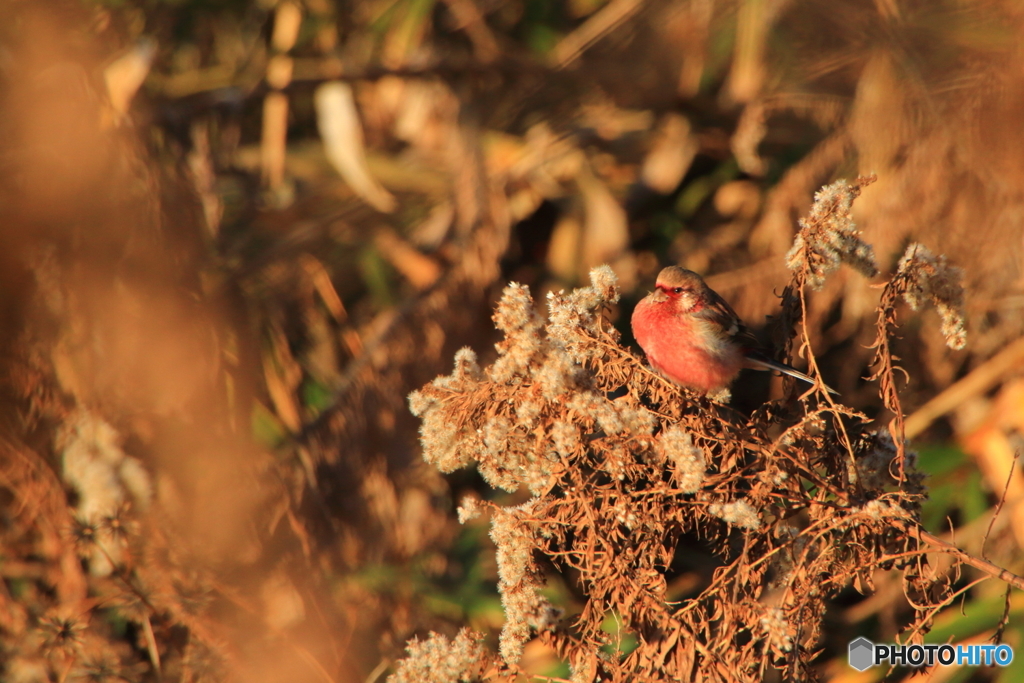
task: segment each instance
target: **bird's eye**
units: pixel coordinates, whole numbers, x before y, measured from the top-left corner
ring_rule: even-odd
[[[676,287],[671,291],[676,294],[680,294],[683,292],[683,288],[681,287]]]

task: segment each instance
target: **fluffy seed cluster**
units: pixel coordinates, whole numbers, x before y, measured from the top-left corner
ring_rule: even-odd
[[[562,460],[578,450],[581,436],[575,423],[555,420],[550,430],[551,440],[539,438],[535,426],[546,415],[561,411],[561,403],[568,403],[576,413],[595,417],[604,431],[613,435],[630,429],[650,433],[656,422],[650,414],[585,390],[583,364],[595,354],[587,332],[598,325],[600,308],[618,300],[615,275],[608,266],[597,267],[591,273],[592,285],[569,292],[549,294],[549,320],[547,324],[536,311],[528,288],[515,282],[506,287],[493,319],[505,339],[496,345],[499,357],[483,374],[472,349],[464,348],[456,354],[453,374],[439,377],[424,389],[409,394],[410,411],[422,418],[420,434],[425,460],[447,473],[476,462],[480,473],[491,486],[513,492],[525,483],[536,496],[548,490],[563,467]],[[451,419],[449,412],[440,408],[460,396],[467,399],[487,379],[495,386],[516,392],[516,397],[497,407],[477,428]]]
[[[773,649],[783,652],[788,652],[792,650],[793,643],[789,625],[785,617],[783,610],[778,608],[770,608],[760,620],[761,627],[763,628]]]
[[[488,376],[493,381],[503,383],[519,383],[529,376],[539,363],[533,361],[543,354],[543,341],[541,334],[544,324],[534,307],[533,299],[527,287],[518,283],[511,283],[506,287],[493,319],[497,328],[504,334],[504,340],[496,345],[500,357],[488,368]]]
[[[656,420],[648,411],[636,409],[626,402],[610,400],[592,391],[583,391],[573,395],[567,404],[568,408],[581,416],[586,416],[594,418],[603,432],[609,435],[616,435],[626,432],[644,434],[650,434],[656,426]]]
[[[498,587],[506,620],[499,639],[499,650],[502,657],[509,665],[518,662],[531,632],[531,628],[542,628],[557,620],[557,610],[536,592],[541,586],[541,579],[533,562],[532,553],[535,543],[535,536],[530,521],[537,499],[533,499],[523,505],[495,510],[492,516],[491,538],[497,549]]]
[[[423,419],[420,429],[421,442],[430,449],[429,457],[425,454],[425,458],[443,472],[451,472],[470,463],[469,454],[458,447],[460,434],[456,426],[447,421],[442,411],[437,410],[439,403],[437,394],[433,392],[415,391],[409,395],[410,412]],[[467,346],[456,353],[453,373],[449,376],[437,377],[429,387],[445,393],[465,391],[476,384],[482,377],[475,352]]]
[[[700,488],[706,475],[707,467],[704,451],[700,448],[694,445],[692,436],[679,426],[673,426],[659,435],[656,444],[656,452],[664,459],[671,463],[676,483],[683,493],[696,493]]]
[[[451,642],[443,635],[432,632],[426,641],[412,639],[407,645],[408,656],[398,662],[395,672],[387,678],[388,683],[455,683],[474,680],[482,673],[491,656],[482,642],[485,636],[463,627]]]
[[[964,302],[963,273],[961,269],[949,264],[945,256],[933,254],[926,246],[915,243],[909,245],[898,265],[897,278],[903,278],[905,282],[903,297],[913,310],[917,310],[928,301],[934,305],[941,319],[941,330],[948,346],[953,349],[963,349],[966,345],[966,332],[964,320]]]
[[[566,420],[557,420],[552,423],[550,434],[553,446],[560,457],[567,459],[573,457],[582,446],[581,435],[578,427],[570,421]]]
[[[633,457],[616,436],[652,435],[658,425],[655,416],[631,402],[614,400],[588,386],[584,365],[600,354],[592,340],[601,322],[601,309],[619,300],[615,274],[605,265],[591,271],[591,285],[568,293],[560,292],[548,295],[548,322],[537,313],[528,288],[512,282],[506,289],[492,319],[505,338],[495,346],[499,357],[483,372],[473,351],[465,347],[456,354],[453,374],[439,378],[409,396],[410,410],[422,419],[420,433],[424,459],[446,473],[474,463],[489,485],[512,492],[524,484],[535,497],[547,493],[569,461],[580,458],[587,449],[587,429],[607,439],[604,471],[621,480]],[[500,654],[510,664],[517,662],[532,629],[549,627],[558,612],[536,593],[542,580],[533,563],[532,552],[538,543],[530,519],[536,498],[519,507],[496,509],[491,518],[491,536],[497,548],[499,588],[506,617],[500,640]],[[480,501],[468,498],[459,507],[459,520],[464,523],[480,514]],[[684,467],[703,470],[703,456],[692,463],[680,454]],[[682,475],[685,482],[693,479],[693,473]],[[482,413],[472,406],[487,406]]]
[[[118,562],[122,555],[121,543],[110,535],[106,521],[117,517],[120,509],[129,501],[144,510],[148,506],[152,497],[152,486],[149,474],[139,460],[128,455],[122,450],[120,434],[101,417],[87,410],[79,410],[67,419],[58,434],[58,445],[62,452],[64,480],[78,492],[77,517],[83,527],[97,532],[93,540],[99,545],[90,551],[90,571],[99,576],[107,576],[113,569],[113,562]]]
[[[816,289],[820,289],[828,275],[837,270],[842,263],[846,263],[868,277],[874,277],[878,271],[872,247],[861,239],[861,233],[856,228],[851,215],[852,203],[865,185],[873,181],[873,177],[858,179],[852,186],[844,180],[840,180],[819,190],[815,195],[813,204],[807,217],[800,219],[798,223],[800,229],[786,258],[786,263],[790,270],[797,271],[807,268],[807,284]]]
[[[708,507],[709,513],[732,525],[751,530],[757,530],[761,527],[762,521],[756,510],[746,500],[736,500],[725,503],[714,503]]]
[[[482,512],[482,508],[480,499],[474,496],[465,496],[462,500],[460,505],[457,510],[457,514],[459,523],[464,525],[480,516]]]
[[[881,498],[867,502],[861,509],[861,512],[872,520],[881,522],[891,518],[910,518],[908,512],[898,505],[894,505],[888,500]]]
[[[548,296],[549,314],[549,322],[547,328],[549,339],[557,346],[564,349],[573,362],[581,364],[592,358],[596,350],[592,342],[592,336],[588,332],[593,331],[598,322],[601,308],[607,305],[617,303],[619,298],[616,276],[609,266],[603,265],[590,270],[591,286],[577,289],[568,294],[549,292]]]

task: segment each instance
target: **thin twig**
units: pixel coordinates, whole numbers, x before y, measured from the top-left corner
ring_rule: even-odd
[[[1016,464],[1019,457],[1019,452],[1015,452],[1013,460],[1009,469],[1002,493],[991,518],[982,542],[981,553],[982,558],[986,557],[985,549],[994,525],[1005,503],[1008,490],[1013,479]]]
[[[971,566],[987,574],[991,577],[1005,582],[1019,589],[1024,591],[1024,578],[1000,567],[986,560],[974,556],[924,530],[919,526],[900,521],[894,524],[906,534],[923,542],[940,552],[955,556],[962,562]]]

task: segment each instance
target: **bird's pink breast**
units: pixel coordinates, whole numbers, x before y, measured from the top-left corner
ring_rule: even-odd
[[[671,302],[653,302],[645,299],[635,308],[631,322],[634,336],[654,368],[676,383],[706,392],[718,389],[728,385],[742,367],[742,355],[737,347],[725,344],[701,326],[708,325],[684,314],[678,314],[671,310]]]

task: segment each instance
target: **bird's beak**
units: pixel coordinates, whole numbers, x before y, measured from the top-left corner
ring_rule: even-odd
[[[660,289],[657,289],[650,293],[648,298],[655,302],[663,302],[668,298],[664,291]]]

